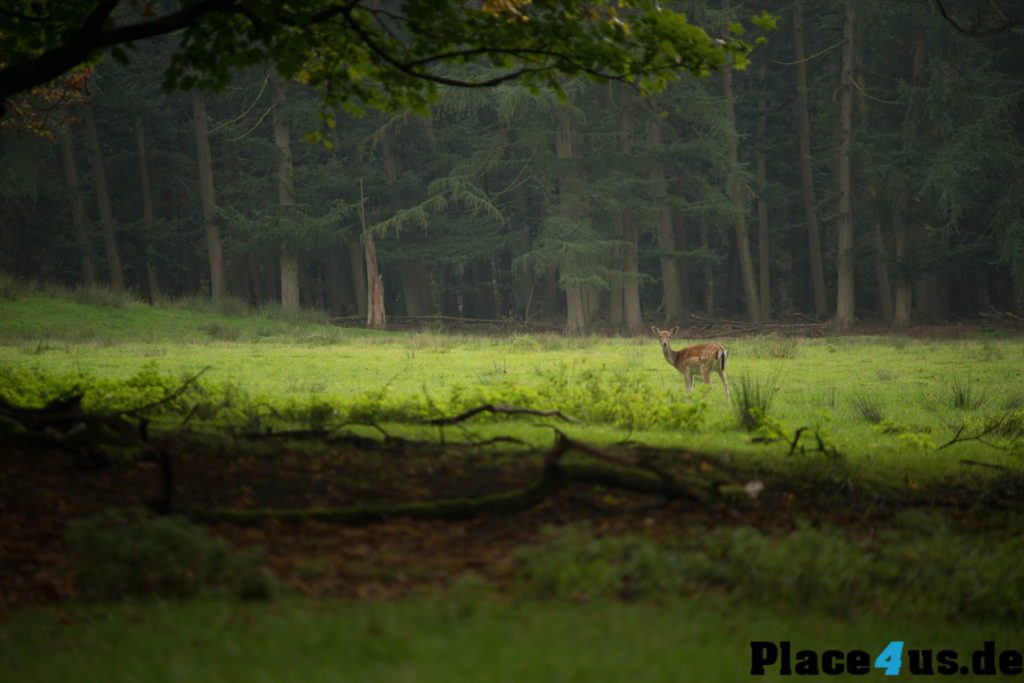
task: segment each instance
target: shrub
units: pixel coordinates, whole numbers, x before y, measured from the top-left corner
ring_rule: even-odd
[[[150,517],[139,511],[125,513],[109,510],[97,517],[71,522],[65,535],[72,552],[71,565],[81,597],[91,601],[106,601],[132,597],[190,598],[209,592],[226,593],[248,598],[270,598],[273,591],[273,577],[258,567],[257,557],[234,554],[223,539],[211,536],[201,528],[175,517]]]

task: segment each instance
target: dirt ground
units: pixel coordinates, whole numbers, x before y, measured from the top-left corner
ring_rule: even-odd
[[[922,488],[903,481],[884,487],[843,480],[842,470],[826,462],[789,472],[744,470],[733,462],[684,450],[660,451],[623,447],[623,458],[644,458],[672,476],[711,482],[713,490],[734,491],[705,501],[619,489],[592,483],[572,483],[524,510],[509,514],[487,514],[455,521],[396,518],[369,524],[345,524],[317,521],[283,523],[272,517],[251,524],[209,523],[204,526],[239,549],[264,548],[271,571],[299,593],[316,596],[393,597],[431,584],[444,585],[470,569],[499,583],[513,575],[516,548],[535,541],[543,527],[587,520],[600,530],[629,529],[668,535],[694,525],[747,524],[784,533],[800,518],[869,530],[908,506],[941,506],[974,527],[993,525],[1008,510],[1024,511],[1024,478],[1019,473],[999,471],[983,495],[954,482]],[[536,478],[543,466],[543,456],[515,446],[504,452],[462,446],[310,436],[299,438],[220,439],[180,433],[153,436],[152,443],[174,463],[172,510],[263,509],[327,509],[485,496],[521,488]],[[99,467],[85,465],[72,453],[57,448],[19,448],[0,450],[0,608],[72,600],[77,594],[65,564],[69,552],[63,536],[68,523],[111,509],[150,507],[160,500],[165,471],[159,459]],[[741,490],[749,481],[761,481],[765,489],[755,500]]]

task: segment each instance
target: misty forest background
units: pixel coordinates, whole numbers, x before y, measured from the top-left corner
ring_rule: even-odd
[[[567,334],[643,332],[646,322],[684,323],[691,314],[762,321],[797,316],[834,320],[840,330],[862,321],[901,327],[1024,308],[1024,32],[1019,28],[969,36],[945,19],[932,0],[835,2],[767,1],[728,13],[717,3],[679,3],[691,21],[718,36],[733,18],[764,8],[779,16],[778,29],[754,52],[748,69],[682,80],[646,100],[622,83],[565,82],[566,98],[530,94],[520,86],[444,90],[427,113],[323,112],[316,92],[298,82],[283,82],[269,70],[244,70],[221,92],[163,93],[159,87],[175,37],[140,43],[126,65],[108,57],[88,77],[89,103],[52,112],[49,137],[8,126],[0,130],[0,272],[64,286],[105,286],[153,300],[199,297],[292,309],[315,308],[385,324],[374,308],[373,283],[383,284],[376,304],[390,314],[562,322]],[[450,68],[483,71],[484,64]]]

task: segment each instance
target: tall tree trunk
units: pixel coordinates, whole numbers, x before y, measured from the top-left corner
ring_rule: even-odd
[[[756,155],[756,180],[758,187],[758,232],[760,315],[763,320],[771,318],[770,293],[770,246],[766,194],[767,181],[766,176],[766,151],[767,145],[766,122],[767,115],[766,96],[766,82],[767,60],[762,54],[758,71],[757,128]]]
[[[894,313],[893,306],[892,291],[888,269],[886,262],[886,249],[879,219],[875,220],[873,227],[873,238],[875,250],[875,265],[876,283],[879,311],[885,323],[889,325],[893,324],[893,317]]]
[[[853,122],[852,118],[854,65],[854,5],[852,0],[848,0],[846,4],[840,97],[840,139],[837,175],[839,194],[837,224],[837,299],[835,325],[838,331],[850,330],[854,323],[854,256],[850,149],[853,136]]]
[[[574,264],[562,264],[563,271],[560,275],[565,293],[566,313],[565,335],[579,336],[589,334],[591,326],[590,308],[582,287],[565,278],[576,275]],[[569,105],[558,105],[555,110],[556,130],[555,137],[556,159],[563,161],[576,158],[576,121]],[[581,216],[580,201],[577,195],[579,182],[578,172],[562,165],[559,177],[559,210],[562,216],[571,220],[579,220]]]
[[[386,329],[386,314],[384,306],[383,279],[379,272],[374,239],[372,231],[368,227],[365,215],[365,199],[363,191],[363,183],[361,178],[360,183],[360,192],[359,215],[362,232],[362,240],[366,265],[367,295],[367,326],[379,330]]]
[[[140,183],[142,192],[143,208],[143,219],[146,230],[146,253],[147,283],[151,302],[156,303],[161,297],[157,265],[154,263],[155,252],[152,246],[152,240],[155,223],[152,190],[149,173],[149,169],[143,120],[141,116],[136,116],[135,124],[140,173]]]
[[[704,309],[706,314],[712,318],[715,314],[715,298],[713,268],[709,260],[705,259],[702,264],[701,268],[704,285]],[[705,254],[710,254],[710,247],[707,223],[701,218],[699,225],[701,247]]]
[[[368,300],[367,287],[367,279],[365,267],[365,251],[358,235],[350,233],[346,240],[346,246],[348,251],[352,282],[353,296],[356,305],[355,313],[361,316],[367,315],[367,304]]]
[[[608,322],[610,330],[617,333],[623,329],[623,279],[622,274],[624,266],[623,248],[619,248],[613,253],[611,266],[612,270],[609,276],[609,299]],[[623,212],[618,212],[610,216],[611,234],[614,239],[622,241],[624,233],[623,224]]]
[[[906,262],[909,241],[904,216],[907,203],[905,193],[892,212],[893,218],[893,229],[895,240],[895,249],[897,265],[892,328],[899,329],[910,327],[912,320],[912,283],[908,266]]]
[[[827,305],[820,235],[816,212],[816,202],[813,177],[810,135],[810,124],[808,106],[806,70],[805,64],[801,0],[794,0],[794,54],[796,63],[798,125],[798,135],[800,154],[804,212],[807,231],[811,281],[815,315],[822,319],[827,313]]]
[[[281,218],[291,228],[294,223],[294,212],[295,196],[292,152],[290,144],[290,127],[283,113],[283,108],[286,103],[285,82],[280,78],[273,75],[273,123],[274,139],[277,152],[277,175],[278,199],[281,210]],[[283,311],[292,312],[300,309],[299,282],[299,257],[297,248],[293,244],[283,243],[281,247],[280,265],[281,285],[281,303]]]
[[[621,309],[617,329],[627,336],[636,336],[642,333],[643,325],[639,291],[638,273],[639,269],[638,250],[639,235],[637,210],[635,206],[628,206],[616,217],[620,228],[620,235],[625,245],[621,252],[621,269],[625,275],[619,277]],[[620,100],[619,119],[619,150],[625,158],[633,155],[633,87],[624,83],[619,85]]]
[[[70,191],[72,216],[76,240],[79,246],[83,283],[87,287],[95,287],[98,282],[96,264],[93,255],[85,204],[74,154],[73,142],[69,125],[66,135],[60,136],[60,144],[66,182]]]
[[[421,259],[414,259],[399,262],[399,276],[406,307],[406,314],[410,316],[430,316],[433,312],[433,304],[429,273],[425,262]]]
[[[667,202],[667,185],[664,165],[661,160],[654,157],[650,163],[649,174],[651,194],[658,206],[655,221],[656,237],[658,248],[662,254],[659,258],[659,262],[662,279],[664,318],[666,324],[676,324],[684,318],[685,314],[679,265],[676,255],[676,247],[670,207]],[[661,120],[650,117],[645,123],[645,136],[647,145],[653,154],[658,155],[662,142]],[[652,105],[656,110],[657,106],[652,99]]]
[[[732,84],[732,72],[728,69],[723,69],[722,76],[725,111],[729,126],[728,156],[731,166],[729,183],[734,213],[734,224],[736,236],[736,254],[738,258],[748,319],[752,322],[758,322],[760,318],[760,301],[753,266],[748,234],[745,209],[743,202],[738,172],[738,136],[736,126],[735,105]],[[728,24],[729,20],[730,0],[722,0],[723,21]]]
[[[207,111],[203,94],[197,90],[193,90],[191,94],[196,142],[198,171],[201,201],[209,262],[211,291],[211,298],[216,299],[225,297],[227,292],[223,248],[216,212],[215,186],[213,177],[212,156],[209,140]]]
[[[123,269],[116,238],[116,228],[110,201],[109,188],[105,172],[103,154],[94,113],[91,106],[86,106],[84,110],[88,136],[92,154],[92,164],[102,230],[110,278],[111,288],[118,292],[125,290]]]

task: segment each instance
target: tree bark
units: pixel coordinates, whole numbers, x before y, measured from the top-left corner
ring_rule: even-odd
[[[670,208],[667,203],[667,185],[664,165],[658,158],[652,158],[649,173],[651,192],[655,202],[659,203],[655,220],[655,229],[658,248],[661,253],[659,260],[662,283],[664,319],[666,324],[675,324],[684,318],[685,314],[678,260],[675,255],[676,247]],[[645,136],[647,144],[653,155],[658,155],[662,142],[661,120],[649,119],[645,123]],[[652,106],[658,107],[652,100]]]
[[[587,299],[581,286],[564,279],[575,275],[575,264],[565,263],[560,265],[560,277],[565,294],[566,312],[565,334],[571,336],[581,336],[589,333],[591,328],[590,312]],[[555,135],[556,157],[560,162],[576,158],[576,122],[568,105],[558,105],[555,110],[556,131]],[[562,166],[559,175],[559,210],[562,216],[571,220],[577,220],[581,217],[580,203],[577,195],[579,180],[577,171]]]
[[[211,297],[217,299],[225,297],[227,292],[223,248],[216,212],[215,186],[213,177],[212,156],[209,140],[207,111],[203,94],[197,90],[191,92],[197,153],[197,161],[201,200],[208,254],[210,275]]]
[[[796,62],[798,125],[798,135],[800,154],[804,212],[808,238],[811,283],[816,317],[823,318],[827,313],[827,305],[820,236],[816,212],[816,203],[813,176],[807,91],[806,69],[805,65],[801,0],[794,0],[794,54]]]
[[[873,235],[875,250],[875,265],[876,283],[879,311],[885,323],[889,325],[893,323],[894,312],[893,307],[892,291],[888,269],[886,262],[886,251],[884,239],[882,233],[880,221],[876,220],[873,227]]]
[[[360,193],[359,214],[362,231],[362,240],[366,267],[365,271],[367,282],[367,326],[380,331],[386,328],[386,316],[383,297],[383,279],[378,270],[378,266],[373,233],[368,227],[365,216],[365,199],[363,191],[363,183],[360,179]]]
[[[638,249],[639,239],[637,210],[635,206],[629,206],[620,213],[621,237],[625,243],[621,255],[621,266],[624,276],[620,277],[621,305],[621,319],[619,328],[626,336],[636,336],[641,334],[643,329],[642,312],[640,301],[638,272],[639,268]],[[620,99],[620,112],[619,151],[625,156],[631,156],[633,152],[633,91],[630,85],[624,83],[619,85]]]
[[[849,0],[846,4],[840,95],[840,138],[837,175],[838,185],[837,248],[837,299],[835,325],[838,331],[850,330],[854,323],[854,260],[851,165],[849,156],[853,135],[852,109],[853,105],[854,47],[854,4]]]
[[[430,278],[426,263],[421,259],[411,259],[413,260],[401,261],[398,266],[399,275],[406,306],[406,314],[412,316],[428,316],[434,312],[430,282]]]
[[[290,144],[290,127],[283,114],[283,108],[286,103],[285,82],[280,78],[273,76],[273,126],[275,146],[277,150],[277,173],[278,199],[281,210],[281,220],[290,226],[294,226],[295,210],[295,196],[292,152]],[[281,308],[288,313],[298,311],[300,307],[299,270],[299,257],[297,248],[292,244],[282,243],[280,260],[281,290]]]
[[[702,264],[701,268],[704,285],[704,309],[706,314],[710,317],[715,316],[715,297],[713,269],[709,261],[705,260]],[[710,254],[710,247],[707,223],[702,219],[699,224],[701,247],[705,254]]]
[[[735,105],[732,84],[732,71],[726,68],[722,72],[723,93],[726,117],[729,124],[728,156],[731,166],[729,184],[734,210],[734,224],[736,236],[736,254],[738,259],[748,319],[752,322],[758,322],[760,318],[760,301],[753,266],[745,213],[739,180],[738,137],[736,126]],[[723,21],[728,23],[730,6],[729,0],[722,0]]]
[[[766,151],[767,145],[766,122],[767,115],[766,90],[767,59],[762,55],[758,71],[757,128],[756,157],[756,180],[758,188],[758,232],[760,313],[761,319],[771,319],[770,292],[770,247],[766,192],[767,183],[766,176]]]
[[[144,123],[141,116],[136,116],[135,122],[136,138],[139,159],[140,177],[143,205],[143,219],[146,230],[146,257],[147,279],[150,301],[155,303],[162,297],[159,283],[158,270],[154,261],[155,253],[151,243],[155,224],[153,200],[146,146]]]
[[[76,240],[79,246],[83,283],[87,287],[95,287],[98,282],[96,264],[93,255],[85,204],[74,154],[73,142],[69,125],[66,135],[60,136],[60,145],[65,174],[66,182],[70,191],[72,216]]]
[[[346,243],[351,271],[353,295],[356,305],[355,312],[360,316],[367,316],[367,304],[368,300],[367,287],[367,279],[365,267],[365,251],[359,237],[351,233],[347,238]]]
[[[111,289],[120,292],[125,290],[123,269],[116,238],[116,227],[110,201],[109,188],[105,171],[103,153],[94,113],[90,104],[84,108],[87,131],[92,154],[92,163],[95,186],[110,278]]]

